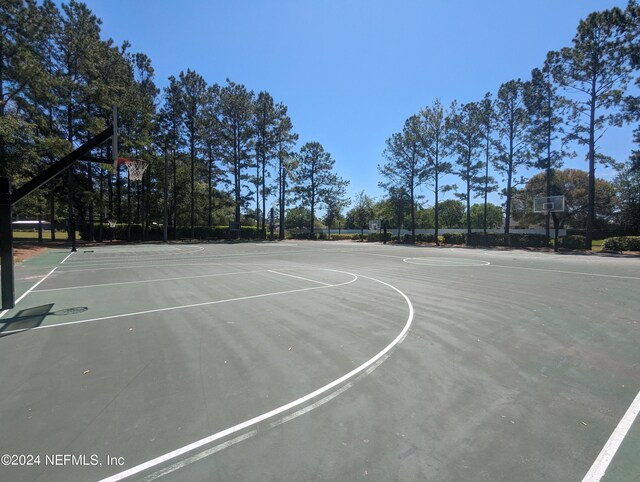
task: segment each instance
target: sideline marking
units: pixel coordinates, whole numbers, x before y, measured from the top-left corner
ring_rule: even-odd
[[[65,261],[71,257],[74,253],[73,251],[61,261],[60,264],[64,264]]]
[[[74,325],[127,317],[155,313],[178,310],[231,302],[241,301],[260,298],[314,290],[338,287],[350,284],[358,280],[358,276],[352,273],[337,271],[339,272],[352,275],[354,277],[352,280],[334,285],[319,286],[278,292],[266,293],[235,298],[212,301],[199,303],[162,308],[122,314],[99,317],[89,319],[65,322],[47,325],[41,325],[36,327],[13,330],[3,331],[3,335],[6,334],[38,330],[57,327]],[[328,270],[332,272],[337,270]]]
[[[53,272],[57,270],[58,266],[56,266],[39,281],[35,284],[28,290],[24,293],[15,301],[14,306],[16,305],[31,292],[39,285],[47,279]],[[1,312],[0,313],[0,318],[1,318],[9,311],[11,310],[8,309]],[[5,333],[11,333],[11,331],[6,331],[8,332],[2,332]]]
[[[428,266],[458,267],[477,266],[486,266],[491,264],[490,262],[482,260],[477,260],[466,258],[450,258],[428,257],[418,257],[416,258],[404,258],[403,262],[410,264]],[[415,260],[417,261],[410,261]],[[427,262],[420,262],[425,261]]]
[[[52,288],[33,291],[39,293],[46,292],[68,290],[94,288],[100,288],[108,286],[115,286],[142,283],[163,282],[170,281],[194,279],[210,277],[218,277],[230,275],[253,274],[263,272],[267,272],[270,270],[257,270],[253,271],[245,271],[221,273],[183,277],[166,278],[146,280],[128,281],[109,283],[74,286],[58,288]]]
[[[414,313],[413,305],[408,297],[397,288],[383,281],[370,277],[361,275],[361,277],[380,283],[394,290],[403,297],[409,308],[409,316],[402,330],[391,343],[373,357],[358,367],[330,383],[298,399],[258,416],[187,445],[99,481],[100,482],[115,482],[139,473],[215,441],[243,430],[268,419],[292,409],[335,388],[351,378],[361,374],[371,367],[384,357],[396,346],[404,340],[413,321]],[[242,440],[232,439],[229,446]],[[342,272],[357,277],[353,273]],[[282,423],[286,422],[286,416]]]
[[[218,265],[218,261],[224,261],[236,258],[259,257],[265,257],[274,256],[272,251],[267,253],[252,253],[233,255],[203,256],[196,261],[191,258],[184,260],[190,262],[181,263],[155,264],[151,265],[147,264],[143,264],[105,267],[103,262],[98,260],[85,263],[81,261],[76,262],[72,265],[64,270],[63,273],[72,272],[110,270],[135,269],[145,268],[182,266],[197,266]],[[286,251],[279,251],[278,254],[298,254],[323,253],[327,250],[310,250],[302,251],[298,250]],[[133,260],[122,260],[122,263],[128,263]],[[158,258],[159,260],[168,258]],[[204,262],[202,262],[208,260],[212,262]]]
[[[622,418],[603,448],[591,467],[583,479],[583,482],[598,482],[604,475],[609,465],[634,422],[640,410],[640,392],[639,392]]]
[[[140,480],[140,482],[150,482],[163,476],[176,471],[191,464],[250,438],[258,434],[256,429],[246,433],[184,459],[148,475]],[[385,356],[351,381],[314,403],[294,412],[291,414],[269,423],[268,428],[272,429],[297,418],[323,405],[337,397],[351,388],[360,381],[371,373],[387,359],[391,355],[387,354]]]
[[[602,277],[624,279],[640,280],[640,277],[625,276],[594,273],[557,270],[538,268],[523,267],[492,264],[491,266],[501,268],[516,269],[547,272],[566,274],[585,276]]]
[[[298,279],[323,285],[328,286],[333,286],[333,285],[319,281],[306,278],[289,274],[280,272],[273,270],[266,270],[269,272],[280,275],[284,276]]]

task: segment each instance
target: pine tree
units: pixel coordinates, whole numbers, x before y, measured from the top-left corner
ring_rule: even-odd
[[[379,183],[380,187],[389,191],[394,188],[404,188],[409,196],[411,219],[412,242],[415,242],[415,204],[418,197],[417,188],[424,183],[426,178],[426,164],[424,144],[424,127],[418,115],[414,115],[406,120],[402,132],[393,134],[386,142],[387,146],[383,153],[389,162],[377,168],[385,180]]]
[[[314,237],[314,227],[317,209],[333,195],[339,198],[344,197],[344,190],[348,182],[338,177],[333,171],[335,161],[319,142],[308,142],[301,148],[297,158],[297,166],[295,172],[295,180],[294,191],[295,199],[299,201],[301,206],[309,209],[311,214],[310,225],[310,236]]]
[[[246,171],[251,164],[254,134],[253,127],[253,107],[254,95],[253,91],[248,91],[244,85],[234,83],[227,79],[227,85],[220,89],[220,97],[217,106],[217,117],[219,121],[220,143],[222,158],[232,179],[233,185],[232,192],[235,205],[234,221],[240,224],[241,216],[241,209],[247,201],[247,196],[243,196],[243,183],[247,178]]]
[[[530,156],[528,132],[528,118],[524,102],[524,84],[518,79],[503,83],[498,91],[495,104],[496,116],[496,129],[500,139],[497,145],[497,155],[494,161],[495,168],[505,176],[506,186],[504,191],[505,201],[505,241],[508,242],[508,236],[510,228],[510,223],[512,192],[514,186],[525,181],[516,177],[519,169],[523,167],[528,167],[530,162]]]
[[[441,177],[449,174],[453,171],[453,167],[450,162],[442,161],[451,153],[451,138],[449,130],[449,123],[447,119],[449,114],[443,107],[439,99],[436,99],[432,105],[427,107],[420,112],[424,123],[424,146],[427,160],[426,175],[429,183],[433,185],[434,199],[434,215],[435,235],[436,243],[439,244],[438,238],[439,224],[439,196],[441,192],[447,192],[454,187],[450,185],[441,185]]]
[[[624,25],[625,21],[623,13],[619,8],[615,7],[609,10],[591,13],[586,19],[580,21],[576,34],[573,39],[573,46],[564,48],[557,52],[549,52],[548,63],[555,81],[563,88],[575,94],[572,106],[572,139],[587,147],[587,156],[589,179],[589,197],[585,244],[587,249],[591,249],[596,212],[595,207],[595,187],[596,145],[608,125],[615,124],[619,118],[610,109],[620,105],[623,98],[623,93],[630,79],[630,68],[625,49]]]
[[[471,235],[471,198],[481,185],[483,180],[481,176],[483,165],[482,161],[478,160],[484,144],[483,132],[480,117],[481,113],[478,103],[469,103],[463,105],[452,112],[450,118],[450,128],[452,132],[453,140],[452,146],[457,156],[456,162],[457,168],[455,172],[465,184],[465,191],[455,195],[466,202],[466,220],[467,234]]]

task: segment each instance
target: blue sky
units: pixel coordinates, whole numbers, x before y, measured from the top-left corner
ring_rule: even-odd
[[[597,10],[626,5],[626,0],[408,0],[323,0],[182,0],[86,0],[86,4],[102,21],[103,38],[132,42],[132,52],[143,52],[151,58],[156,72],[156,82],[161,88],[167,84],[167,78],[189,68],[201,74],[209,84],[225,82],[226,77],[256,92],[265,90],[288,107],[296,132],[300,135],[299,146],[308,141],[319,141],[336,161],[336,172],[351,183],[348,192],[352,195],[363,190],[370,196],[381,198],[377,165],[385,162],[383,155],[386,138],[401,130],[405,119],[438,98],[447,106],[453,99],[463,103],[480,100],[486,92],[495,93],[501,84],[515,78],[528,79],[532,68],[541,66],[547,52],[569,46],[580,19]],[[631,128],[608,130],[600,150],[620,160],[626,159],[632,149]],[[583,151],[566,163],[566,167],[586,168]],[[601,167],[596,175],[611,179],[612,172]],[[427,206],[433,196],[425,190]]]

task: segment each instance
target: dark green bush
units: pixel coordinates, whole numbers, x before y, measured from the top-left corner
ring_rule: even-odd
[[[487,233],[486,237],[483,233],[472,233],[467,243],[471,246],[485,246],[489,247],[494,246],[505,246],[505,238],[504,234],[500,233]]]
[[[586,244],[585,240],[585,236],[579,235],[569,235],[560,239],[560,246],[567,249],[585,249]]]
[[[334,233],[332,232],[330,236],[330,239],[328,234],[326,235],[326,239],[331,240],[349,240],[353,239],[353,235],[351,234]]]
[[[367,236],[367,241],[370,242],[383,242],[384,238],[384,233],[369,233]],[[386,240],[389,241],[391,240],[391,233],[388,232],[386,236]]]
[[[543,234],[510,234],[508,238],[509,240],[509,245],[512,247],[548,247],[546,236]]]
[[[603,251],[640,251],[640,236],[622,236],[620,237],[614,237],[605,239],[602,247]]]
[[[419,242],[430,243],[434,243],[436,242],[435,235],[433,234],[417,234],[416,237],[416,241]]]
[[[458,245],[461,244],[465,244],[466,240],[466,236],[465,233],[444,233],[443,235],[443,239],[445,244],[454,244]]]

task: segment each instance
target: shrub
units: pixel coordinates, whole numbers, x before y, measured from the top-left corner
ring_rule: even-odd
[[[546,236],[543,234],[510,234],[508,240],[509,238],[509,245],[513,247],[548,247]]]
[[[353,235],[351,234],[334,233],[332,232],[330,236],[330,239],[328,234],[324,237],[328,240],[349,240],[353,239]]]
[[[605,239],[602,247],[603,251],[640,251],[640,236],[622,236],[620,237],[614,237]]]
[[[419,242],[430,243],[434,243],[436,242],[435,235],[433,234],[417,234],[416,237],[416,241]]]
[[[473,246],[505,246],[505,238],[504,234],[498,233],[487,233],[486,237],[483,233],[472,233],[468,240],[468,245]]]
[[[367,241],[370,242],[383,242],[384,240],[384,233],[369,233],[367,236]],[[391,234],[387,233],[386,238],[387,242],[391,240]]]
[[[444,233],[443,235],[443,239],[445,244],[465,244],[466,237],[465,233]]]
[[[568,235],[560,239],[560,246],[567,249],[585,249],[586,244],[585,240],[585,236],[579,235]]]

